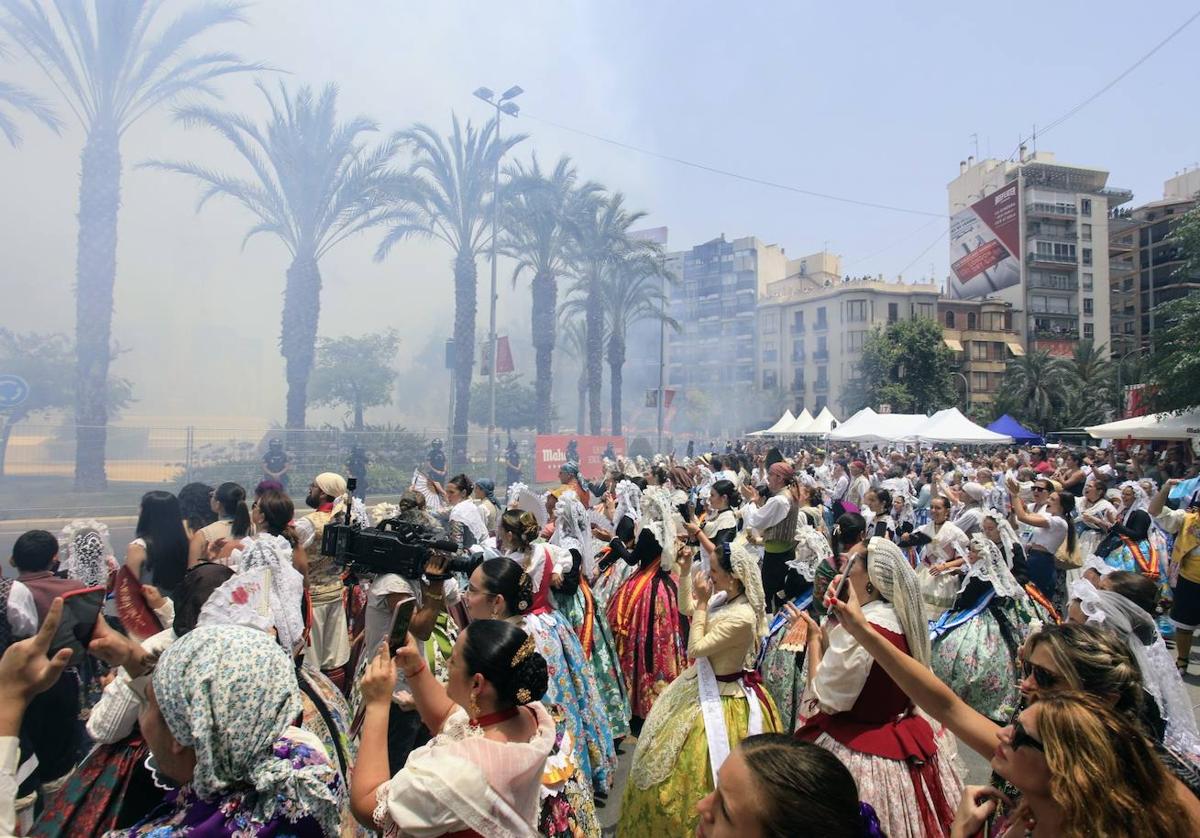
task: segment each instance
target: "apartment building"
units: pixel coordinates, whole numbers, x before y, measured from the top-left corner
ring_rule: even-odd
[[[942,298],[937,303],[937,316],[943,330],[944,343],[954,352],[958,366],[959,392],[963,402],[971,406],[984,406],[993,402],[999,390],[1009,358],[1026,354],[1021,342],[1021,335],[1014,327],[1014,317],[1011,304],[995,298],[965,300]]]

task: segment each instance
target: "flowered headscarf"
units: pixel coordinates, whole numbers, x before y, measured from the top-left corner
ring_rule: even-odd
[[[248,785],[257,792],[251,818],[264,823],[281,814],[293,821],[309,815],[319,822],[325,834],[336,835],[344,792],[334,780],[338,770],[327,760],[303,760],[298,768],[290,757],[277,756],[289,750],[276,743],[300,712],[302,704],[292,659],[270,636],[251,628],[226,625],[198,627],[165,649],[152,675],[155,698],[174,740],[194,750],[196,761],[191,785],[199,798],[209,801]]]

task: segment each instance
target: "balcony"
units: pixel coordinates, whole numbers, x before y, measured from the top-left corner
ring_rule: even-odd
[[[1030,230],[1027,237],[1031,240],[1035,240],[1055,242],[1075,244],[1079,237],[1074,233],[1064,233],[1046,231]]]
[[[1079,286],[1078,279],[1073,275],[1064,280],[1060,279],[1053,279],[1034,274],[1030,274],[1028,281],[1031,288],[1049,289],[1074,292],[1078,290]]]
[[[803,363],[806,359],[806,353],[803,347],[794,347],[791,356],[792,363]]]
[[[791,384],[791,392],[796,393],[806,393],[806,383],[803,379],[794,380]]]
[[[819,362],[824,362],[828,360],[829,356],[828,350],[819,350],[814,351],[813,356],[814,361]]]
[[[819,379],[814,382],[814,393],[824,393],[828,392],[829,386],[828,380],[821,380]]]
[[[1031,262],[1046,263],[1058,265],[1076,265],[1079,257],[1068,255],[1027,252],[1027,260]]]
[[[1074,205],[1054,204],[1038,202],[1029,202],[1026,206],[1026,211],[1028,215],[1036,215],[1058,217],[1074,217],[1078,215],[1078,210]]]
[[[829,327],[827,320],[818,320],[814,327],[814,331],[827,331]]]

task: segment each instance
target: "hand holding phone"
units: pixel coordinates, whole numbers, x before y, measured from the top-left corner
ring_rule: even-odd
[[[416,607],[415,598],[406,598],[399,601],[394,609],[387,639],[389,654],[394,655],[396,651],[405,645],[409,627]]]
[[[83,660],[86,648],[91,639],[102,610],[106,591],[102,586],[71,591],[62,597],[63,603],[62,618],[53,637],[50,648],[52,655],[64,649],[71,650],[70,666],[79,665]]]

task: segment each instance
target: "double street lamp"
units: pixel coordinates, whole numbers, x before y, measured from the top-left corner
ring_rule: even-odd
[[[491,254],[491,267],[488,344],[489,348],[489,419],[487,433],[487,456],[489,473],[495,483],[497,478],[496,455],[494,448],[494,439],[496,408],[496,354],[497,346],[496,323],[497,289],[497,263],[500,157],[498,153],[495,164],[493,191]],[[519,115],[519,106],[512,100],[524,92],[520,86],[514,85],[506,90],[497,98],[495,93],[487,87],[481,87],[475,90],[473,95],[495,108],[495,138],[498,144],[500,137],[500,122],[502,113],[515,118]]]

